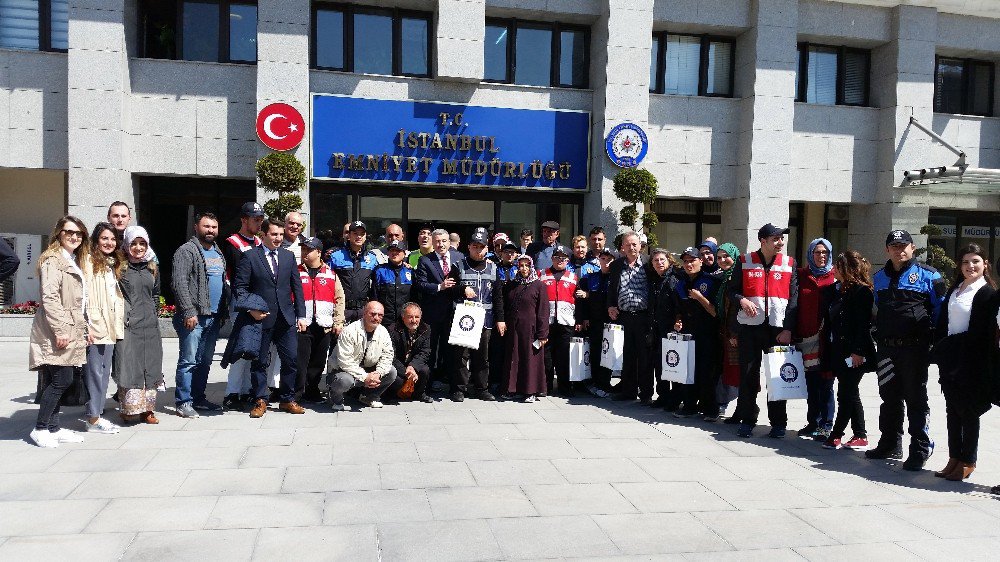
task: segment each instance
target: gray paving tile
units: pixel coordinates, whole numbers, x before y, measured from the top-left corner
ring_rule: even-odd
[[[538,514],[532,504],[518,486],[480,486],[479,487],[437,488],[425,490],[435,520],[473,519],[534,516]]]
[[[330,427],[340,425],[368,425],[364,423],[342,423],[341,414],[358,417],[359,412],[350,412],[334,413],[326,411],[319,412],[307,410],[305,414],[299,415],[294,415],[269,409],[268,413],[262,418],[261,429],[295,429],[309,427]],[[359,421],[367,420],[370,416],[364,415]],[[241,413],[240,415],[247,416]]]
[[[144,470],[177,470],[200,469],[216,469],[237,468],[247,452],[246,447],[224,448],[219,447],[215,448],[198,447],[190,449],[166,449],[158,451],[155,457],[150,461]]]
[[[326,495],[323,524],[328,525],[337,525],[361,523],[387,523],[421,521],[428,521],[432,519],[432,514],[425,490],[404,489],[406,490],[383,490],[334,492]]]
[[[301,466],[317,466],[328,465],[332,462],[333,450],[333,445],[306,445],[302,446],[274,446],[250,447],[241,462],[240,467],[278,467]]]
[[[653,439],[662,437],[662,433],[652,426],[644,423],[636,423],[633,421],[629,423],[609,422],[594,422],[584,423],[584,427],[591,431],[600,437],[621,439],[626,438],[640,439],[642,438]]]
[[[545,460],[567,458],[580,458],[579,452],[563,439],[522,439],[524,440],[493,441],[493,444],[500,453],[504,459],[520,460],[541,459]]]
[[[194,530],[203,528],[209,514],[216,503],[217,497],[208,497],[186,498],[170,497],[168,498],[117,498],[110,501],[107,505],[86,527],[86,533],[96,533],[181,530]]]
[[[788,480],[787,483],[805,492],[829,506],[844,506],[873,505],[899,503],[907,501],[903,496],[884,487],[875,482],[854,478],[825,478],[823,479]]]
[[[588,429],[581,423],[556,423],[539,422],[535,423],[520,423],[516,424],[519,431],[524,435],[526,439],[558,439],[581,438],[592,438],[597,436],[594,432]]]
[[[288,445],[292,444],[296,429],[269,429],[253,428],[251,429],[221,429],[214,434],[207,443],[207,447],[214,448],[246,448],[252,446],[283,445]]]
[[[697,553],[683,553],[684,560],[713,562],[801,562],[805,559],[790,548],[775,548],[773,549],[765,549],[743,550],[727,552]]]
[[[369,490],[380,489],[380,479],[378,465],[372,464],[348,465],[305,467],[288,467],[281,489],[284,493],[344,491],[351,490]]]
[[[215,496],[253,494],[275,494],[280,491],[286,469],[281,467],[275,468],[254,468],[199,470],[192,470],[176,493],[177,496]]]
[[[606,515],[595,515],[594,520],[621,551],[630,554],[661,554],[668,553],[729,551],[733,548],[724,540],[700,521],[687,513],[642,513],[644,514]]]
[[[505,558],[516,559],[531,559],[549,557],[607,556],[620,554],[620,551],[590,516],[560,516],[556,517],[492,519],[489,524]]]
[[[430,561],[428,562],[495,560],[501,557],[501,551],[487,522],[483,520],[460,520],[456,521],[426,521],[391,523],[379,523],[378,528],[378,538],[383,560]],[[424,540],[431,536],[433,540]]]
[[[193,431],[149,431],[137,432],[122,445],[121,449],[143,449],[198,448],[205,447],[216,433],[215,429],[204,429]]]
[[[414,443],[383,443],[356,443],[334,444],[332,464],[375,464],[409,462],[418,462],[420,459]]]
[[[444,426],[452,440],[462,441],[485,440],[502,440],[521,439],[525,438],[513,423],[475,423],[464,425],[448,425]]]
[[[943,539],[925,538],[920,540],[900,542],[899,546],[912,553],[914,557],[918,557],[928,560],[958,560],[991,561],[996,559],[996,554],[1000,549],[1000,540],[995,538],[979,537],[977,538]]]
[[[11,449],[11,454],[0,454],[0,474],[23,473],[35,473],[47,470],[70,453],[70,449],[41,449],[25,442],[21,442]]]
[[[916,540],[927,538],[927,532],[912,524],[892,515],[879,506],[857,506],[790,510],[793,514],[816,528],[835,533],[838,541],[845,544]]]
[[[826,507],[826,503],[781,480],[761,480],[750,484],[745,481],[720,481],[704,482],[703,485],[737,509],[742,510]]]
[[[73,450],[49,467],[47,472],[96,472],[142,470],[155,456],[158,451],[152,450]]]
[[[93,473],[88,476],[81,474],[85,479],[68,497],[76,499],[88,499],[130,497],[136,498],[143,497],[168,497],[174,495],[188,476],[189,470],[176,470],[174,471],[140,471],[118,472],[103,472]],[[71,475],[61,474],[58,476],[64,478]]]
[[[267,495],[245,495],[220,497],[205,524],[205,528],[216,529],[274,527],[295,527],[320,525],[322,522],[325,498],[323,494],[271,494]]]
[[[771,480],[775,478],[788,479],[797,479],[820,478],[824,476],[818,472],[799,465],[786,458],[778,456],[766,456],[764,457],[722,457],[712,460],[716,463],[744,480]]]
[[[718,512],[701,512],[693,514],[732,545],[737,545],[741,550],[750,550],[805,546],[818,546],[836,544],[836,541],[801,519],[784,510],[752,510],[754,511]],[[780,529],[780,532],[762,532],[763,529]],[[827,526],[827,529],[838,528]]]
[[[711,458],[736,455],[732,451],[724,447],[718,442],[709,438],[673,438],[662,435],[658,438],[642,439],[642,442],[658,453],[662,457]]]
[[[593,439],[569,439],[568,441],[579,453],[582,458],[619,458],[642,457],[657,457],[661,456],[655,450],[636,438],[597,438]]]
[[[402,425],[397,426],[380,426],[372,427],[373,434],[375,443],[384,442],[390,443],[401,442],[449,441],[452,438],[444,426],[436,425],[422,425],[418,426]]]
[[[474,478],[464,462],[422,462],[420,463],[397,463],[383,464],[379,466],[383,488],[388,489],[444,487],[463,486],[472,486],[476,485]]]
[[[504,460],[488,461],[468,461],[467,464],[479,486],[489,486],[541,484],[566,484],[566,480],[549,460]]]
[[[444,461],[501,460],[501,454],[491,441],[442,441],[440,442],[420,442],[415,444],[421,461],[427,462]]]
[[[597,483],[638,482],[653,481],[652,477],[637,466],[633,460],[627,459],[555,459],[551,462],[570,483]]]
[[[162,560],[168,552],[170,560],[197,562],[214,559],[225,560],[246,560],[250,559],[258,529],[233,529],[226,530],[172,531],[149,532],[139,533],[126,551],[122,559],[126,561],[153,561]]]
[[[959,538],[1000,536],[1000,519],[968,505],[960,503],[926,503],[922,504],[886,505],[882,509],[929,532],[940,538]]]
[[[0,544],[0,560],[68,560],[101,562],[120,559],[134,537],[134,533],[110,533],[106,534],[85,534],[46,536],[14,537]]]
[[[700,483],[692,482],[648,482],[644,483],[620,483],[613,486],[642,513],[675,512],[714,511],[732,509],[731,505]]]
[[[3,484],[0,488],[0,501],[33,500],[48,500],[65,498],[87,478],[87,474],[73,473],[68,474],[48,473],[15,473],[0,477]]]
[[[540,415],[534,409],[514,410],[506,408],[500,410],[476,410],[472,412],[478,421],[482,424],[539,424],[544,422]]]
[[[376,426],[403,427],[408,424],[408,419],[404,413],[388,411],[384,409],[375,410],[368,408],[363,408],[359,411],[336,413],[337,425],[342,427],[355,426],[372,427]]]
[[[253,560],[268,561],[285,559],[291,550],[296,560],[335,561],[379,561],[379,551],[375,525],[351,525],[334,527],[326,526],[287,528],[270,528],[260,529],[253,555]]]
[[[70,534],[81,532],[107,504],[108,500],[64,500],[18,501],[0,502],[0,536],[11,537],[35,535]]]
[[[610,484],[595,484],[522,485],[523,490],[539,514],[546,516],[567,515],[635,513],[637,509]]]
[[[895,543],[877,543],[870,544],[834,545],[829,546],[801,547],[793,549],[799,554],[811,562],[840,562],[846,560],[876,559],[880,561],[912,561],[915,555]]]
[[[608,418],[604,412],[595,410],[581,410],[560,409],[556,410],[542,410],[538,411],[538,415],[546,422],[551,423],[604,423],[608,422]]]
[[[406,414],[410,425],[435,425],[439,426],[452,425],[463,425],[478,424],[479,422],[477,418],[472,411],[466,410],[455,410],[447,411],[437,410],[415,409],[410,411]]]
[[[358,425],[357,427],[319,427],[301,428],[294,430],[294,445],[299,445],[356,444],[369,444],[373,442],[372,428]]]
[[[711,459],[695,458],[679,458],[637,458],[632,460],[634,462],[658,481],[694,481],[705,482],[723,480],[738,480],[738,477],[731,472],[723,468]]]

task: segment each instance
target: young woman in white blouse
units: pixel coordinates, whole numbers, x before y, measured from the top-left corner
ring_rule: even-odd
[[[978,244],[970,244],[958,250],[959,269],[945,300],[938,322],[937,334],[943,338],[935,345],[933,353],[935,362],[939,365],[940,382],[946,403],[949,456],[949,463],[934,475],[954,481],[962,481],[972,473],[976,465],[981,415],[990,408],[988,369],[989,346],[994,344],[996,310],[991,300],[997,286],[991,274],[990,264],[983,249]]]

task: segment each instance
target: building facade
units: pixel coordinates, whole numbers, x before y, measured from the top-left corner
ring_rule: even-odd
[[[791,253],[801,254],[805,240],[827,233],[838,247],[853,246],[881,263],[885,231],[937,222],[944,227],[941,244],[981,240],[995,251],[1000,196],[975,188],[901,187],[904,170],[954,164],[956,156],[910,123],[912,116],[965,152],[970,166],[1000,169],[1000,98],[994,85],[995,63],[1000,57],[1000,3],[983,0],[855,0],[373,0],[347,3],[316,0],[0,0],[0,233],[46,235],[56,219],[67,211],[94,225],[114,199],[129,202],[161,252],[170,252],[187,237],[194,212],[214,209],[234,229],[236,211],[243,200],[268,198],[254,186],[254,162],[271,151],[256,136],[257,113],[273,102],[289,103],[305,117],[305,139],[293,152],[310,172],[305,211],[310,229],[339,229],[347,220],[362,219],[376,227],[432,221],[463,233],[485,224],[511,233],[553,218],[564,224],[563,241],[598,224],[615,231],[613,177],[619,169],[607,156],[605,137],[617,125],[630,121],[645,130],[648,148],[642,165],[658,177],[657,232],[662,245],[677,251],[709,235],[754,248],[756,228],[767,222],[792,225]],[[438,180],[419,172],[394,174],[386,162],[398,154],[447,173],[460,160],[444,146],[411,146],[387,132],[396,122],[349,110],[313,123],[317,100],[331,97],[403,103],[400,130],[453,126],[485,138],[478,160],[527,151],[497,175],[469,171]],[[340,133],[330,154],[314,151],[346,128],[369,140],[367,130],[386,148],[370,172],[334,175],[336,156],[379,150]],[[554,154],[581,150],[590,153],[562,179]],[[480,122],[446,123],[441,113],[477,112]],[[589,131],[565,127],[566,114],[589,119]],[[531,147],[538,147],[538,176],[533,177]],[[486,147],[489,137],[504,140],[495,152]],[[508,115],[489,110],[535,110]]]

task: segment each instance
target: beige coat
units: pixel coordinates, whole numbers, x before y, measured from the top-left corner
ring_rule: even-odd
[[[86,279],[88,295],[87,306],[87,313],[90,332],[94,344],[114,344],[124,337],[125,302],[118,281],[110,268],[106,268],[104,272],[95,274],[89,258],[83,269]]]
[[[40,305],[33,319],[29,348],[29,369],[36,370],[43,365],[82,366],[86,361],[86,323],[82,308],[84,280],[71,266],[63,256],[61,248],[45,251],[39,259]],[[69,345],[63,349],[56,349],[56,337],[69,337]]]

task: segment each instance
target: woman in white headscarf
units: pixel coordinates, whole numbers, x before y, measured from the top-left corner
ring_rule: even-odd
[[[157,317],[157,308],[160,292],[160,281],[156,264],[146,259],[149,246],[149,235],[143,227],[131,226],[124,231],[124,246],[129,262],[120,280],[126,307],[124,340],[116,346],[113,363],[115,379],[118,385],[122,420],[127,423],[141,422],[152,424],[159,423],[154,413],[156,402],[156,387],[163,380],[162,365],[162,344]]]
[[[497,328],[501,336],[509,333],[506,346],[507,361],[504,368],[501,392],[506,396],[517,394],[524,395],[527,402],[534,402],[539,394],[543,395],[547,393],[543,350],[548,338],[549,324],[549,304],[545,286],[538,278],[532,258],[521,255],[516,261],[517,272],[515,278],[503,286],[503,307],[496,310]]]

